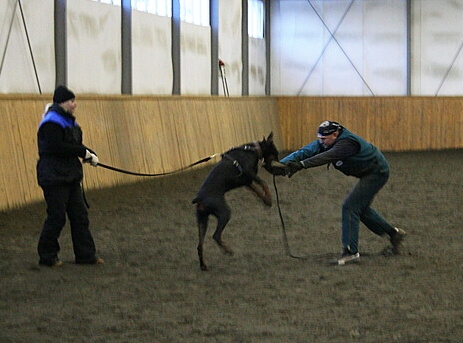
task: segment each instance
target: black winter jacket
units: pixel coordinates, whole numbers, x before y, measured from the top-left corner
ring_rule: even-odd
[[[41,186],[50,186],[78,182],[82,181],[83,175],[83,170],[79,157],[84,158],[85,156],[87,147],[82,144],[82,131],[80,127],[77,123],[74,116],[64,110],[62,107],[55,103],[45,115],[39,126],[38,133],[38,144],[39,160],[37,164],[37,172],[38,184]]]

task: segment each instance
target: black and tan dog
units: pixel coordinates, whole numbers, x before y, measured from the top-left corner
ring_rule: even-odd
[[[213,238],[224,253],[232,255],[233,251],[222,241],[221,236],[224,229],[230,219],[231,213],[230,208],[225,199],[225,193],[231,190],[239,187],[246,186],[260,197],[267,206],[272,206],[272,198],[267,183],[258,176],[258,162],[264,160],[264,167],[271,173],[271,162],[278,159],[278,151],[273,141],[273,132],[266,139],[250,143],[237,147],[231,149],[222,155],[222,159],[212,170],[209,174],[198,192],[196,197],[192,202],[197,205],[196,213],[199,232],[199,243],[197,248],[198,252],[201,270],[207,270],[203,255],[203,244],[207,229],[209,216],[212,215],[217,218],[217,225]]]

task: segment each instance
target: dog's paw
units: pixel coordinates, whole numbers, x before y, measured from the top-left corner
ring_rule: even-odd
[[[272,198],[268,197],[264,197],[263,200],[264,204],[269,207],[273,206],[272,205]]]

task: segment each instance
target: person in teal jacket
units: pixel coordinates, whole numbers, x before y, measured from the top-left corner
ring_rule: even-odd
[[[335,263],[342,266],[347,262],[354,261],[360,258],[358,241],[359,237],[359,226],[360,222],[364,223],[368,229],[380,236],[389,235],[393,253],[398,255],[406,232],[389,224],[378,212],[371,208],[371,204],[375,196],[388,180],[389,176],[389,165],[383,154],[372,144],[351,132],[335,121],[325,121],[318,127],[318,139],[283,158],[280,162],[286,165],[284,172],[279,172],[290,177],[300,170],[325,165],[331,165],[346,175],[355,177],[359,179],[358,183],[352,189],[342,205],[342,253]]]

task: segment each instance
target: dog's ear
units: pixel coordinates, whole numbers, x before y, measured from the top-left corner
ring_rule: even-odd
[[[272,141],[273,143],[273,130],[269,135],[267,139],[267,141],[271,143]]]

